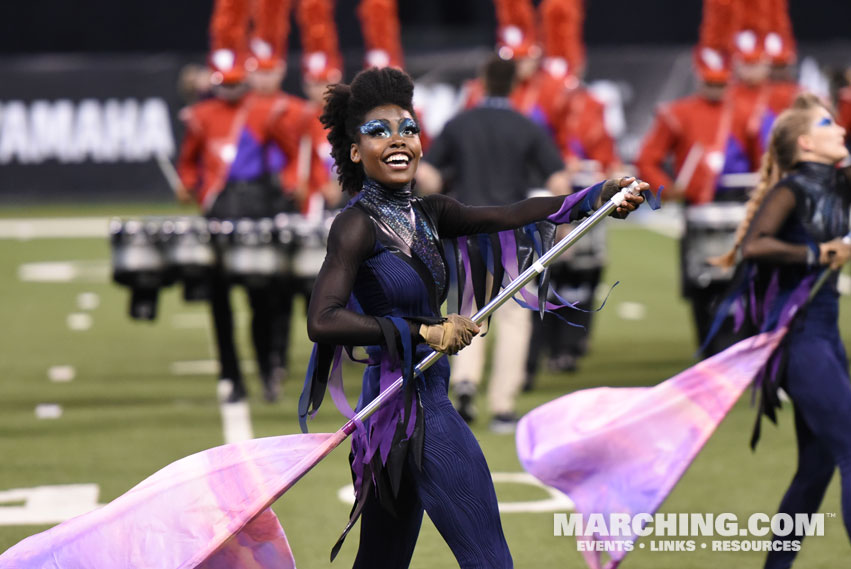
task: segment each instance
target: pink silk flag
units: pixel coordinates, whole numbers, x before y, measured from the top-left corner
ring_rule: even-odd
[[[728,412],[764,366],[786,333],[786,328],[749,338],[653,387],[635,388],[593,388],[569,394],[535,409],[519,421],[516,437],[518,455],[525,469],[542,482],[567,494],[586,524],[592,514],[605,519],[607,531],[611,514],[654,514]],[[622,542],[635,542],[636,535],[608,536],[609,531],[586,535],[576,532],[581,551],[591,569],[615,569],[626,555]],[[601,548],[611,557],[604,566]]]
[[[255,439],[213,448],[181,459],[160,470],[105,506],[67,521],[42,533],[27,538],[0,555],[0,569],[295,569],[295,562],[281,524],[270,508],[271,504],[305,473],[304,465],[315,462],[317,456],[324,456],[341,442],[341,434],[303,434]]]

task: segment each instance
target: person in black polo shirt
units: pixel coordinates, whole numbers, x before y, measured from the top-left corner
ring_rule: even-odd
[[[423,193],[446,192],[462,202],[474,206],[505,205],[524,199],[540,180],[549,192],[560,195],[570,193],[569,181],[559,149],[543,128],[512,108],[508,98],[515,78],[515,62],[494,56],[484,67],[485,98],[475,108],[462,112],[447,123],[424,157],[417,174],[417,189]],[[498,432],[513,432],[516,421],[515,401],[525,379],[525,368],[531,324],[528,313],[516,303],[507,303],[496,316],[497,335],[488,390],[489,408],[492,415],[491,429]],[[486,345],[484,340],[475,340],[455,359],[452,377],[452,386],[458,411],[467,422],[472,422],[476,415],[473,402],[483,371]]]

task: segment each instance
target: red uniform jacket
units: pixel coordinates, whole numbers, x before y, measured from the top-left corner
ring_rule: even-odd
[[[846,129],[846,143],[851,139],[851,87],[845,87],[840,89],[837,102],[837,122]]]
[[[775,116],[779,114],[790,107],[797,95],[801,92],[801,88],[797,83],[788,81],[772,81],[766,86],[768,90],[768,106],[770,110]]]
[[[639,177],[654,187],[663,186],[671,187],[675,182],[663,168],[668,157],[672,155],[678,183],[684,186],[686,203],[697,204],[712,201],[717,174],[717,164],[713,164],[712,153],[722,152],[725,141],[721,141],[720,127],[724,121],[725,105],[721,102],[712,102],[697,94],[659,106],[655,121],[643,142],[636,164]]]
[[[559,117],[561,128],[559,134],[560,145],[568,162],[587,159],[597,161],[604,173],[619,164],[614,142],[605,125],[605,107],[586,87],[580,86],[566,92],[564,96],[563,117]]]
[[[193,194],[203,210],[207,210],[229,180],[252,180],[279,170],[269,159],[269,149],[275,144],[282,152],[286,163],[279,165],[296,173],[301,137],[307,132],[309,115],[304,111],[304,104],[296,98],[285,95],[263,96],[248,94],[238,103],[232,104],[216,99],[205,100],[181,111],[181,118],[186,126],[186,132],[180,151],[177,168],[182,182]],[[318,187],[326,174],[317,158],[311,161],[309,179]],[[284,190],[293,190],[295,186],[290,185]]]

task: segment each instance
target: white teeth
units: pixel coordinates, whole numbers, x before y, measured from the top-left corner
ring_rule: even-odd
[[[403,154],[394,154],[385,159],[385,162],[395,164],[408,164],[410,160],[409,157]]]

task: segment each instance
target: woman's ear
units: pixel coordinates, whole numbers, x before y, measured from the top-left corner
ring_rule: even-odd
[[[361,161],[359,150],[356,143],[352,143],[350,149],[350,158],[353,163],[360,163]]]
[[[797,144],[800,150],[804,151],[808,151],[812,150],[813,144],[812,137],[808,134],[801,134],[797,140]]]

